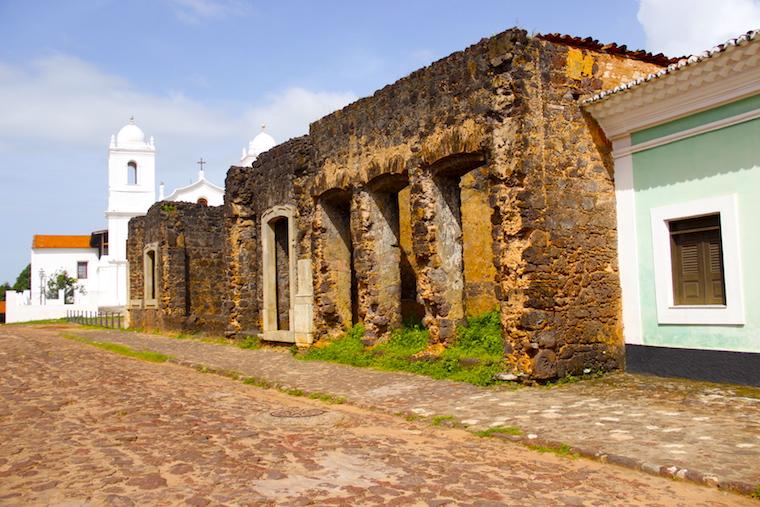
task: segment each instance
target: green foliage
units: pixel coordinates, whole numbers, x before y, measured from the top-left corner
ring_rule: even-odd
[[[69,276],[66,270],[61,269],[61,270],[56,271],[49,276],[46,289],[46,297],[50,299],[57,299],[60,290],[64,290],[64,299],[65,303],[69,304],[74,302],[74,294],[77,290],[81,295],[86,293],[84,287],[80,286],[77,279]]]
[[[262,344],[260,338],[256,336],[246,336],[241,340],[236,342],[237,348],[252,350],[261,348]]]
[[[310,392],[307,397],[311,399],[318,400],[322,401],[329,404],[342,404],[346,402],[346,400],[344,397],[318,392]]]
[[[242,380],[242,382],[247,385],[253,385],[261,388],[268,389],[274,387],[270,382],[266,380],[253,377],[247,377]]]
[[[17,278],[12,288],[16,291],[20,292],[31,289],[31,264],[28,264],[20,273]]]
[[[456,341],[439,356],[427,356],[423,354],[429,343],[429,332],[419,324],[399,329],[393,332],[389,340],[374,347],[366,347],[362,341],[364,330],[363,326],[357,325],[347,331],[344,335],[321,347],[314,347],[298,358],[308,360],[323,360],[363,367],[371,367],[383,370],[405,371],[442,379],[448,379],[472,383],[478,385],[489,385],[493,383],[493,376],[502,369],[503,347],[499,317],[497,312],[490,312],[481,316],[470,318],[466,326],[459,326]]]
[[[449,425],[453,425],[455,421],[454,417],[450,415],[436,415],[431,418],[431,422],[434,426]]]
[[[114,343],[93,341],[78,335],[68,333],[61,335],[65,338],[97,347],[107,351],[119,354],[124,356],[133,358],[150,362],[162,363],[172,358],[167,355],[150,351],[138,351],[124,345]]]
[[[552,453],[558,456],[561,456],[573,458],[578,458],[580,455],[572,451],[572,447],[567,444],[562,444],[557,447],[552,447],[541,445],[529,445],[528,447],[531,449],[541,453]]]
[[[475,435],[481,437],[490,437],[496,434],[502,434],[516,436],[520,436],[524,433],[521,429],[513,426],[503,427],[505,426],[495,426],[497,427],[492,427],[485,430],[474,432]]]
[[[160,209],[164,212],[169,213],[173,213],[177,210],[176,209],[175,205],[170,203],[166,203],[161,205]]]
[[[12,289],[12,286],[8,283],[6,282],[0,285],[0,301],[5,301],[6,295],[6,291]]]
[[[753,498],[758,499],[760,499],[760,486],[758,486],[750,496]]]

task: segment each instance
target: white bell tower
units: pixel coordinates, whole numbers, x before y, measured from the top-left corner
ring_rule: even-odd
[[[152,137],[147,142],[144,132],[131,119],[116,135],[112,136],[108,152],[108,205],[105,213],[108,225],[108,254],[101,259],[101,292],[106,304],[100,306],[123,306],[127,303],[126,298],[127,271],[126,266],[126,243],[128,235],[128,223],[131,218],[144,215],[152,204],[156,203],[155,186],[155,145]]]

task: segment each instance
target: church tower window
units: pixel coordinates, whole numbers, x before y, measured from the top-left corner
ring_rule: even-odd
[[[127,163],[128,167],[128,185],[137,185],[137,165],[135,161],[131,161]]]

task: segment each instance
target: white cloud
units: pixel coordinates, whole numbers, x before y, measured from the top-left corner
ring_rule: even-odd
[[[238,0],[168,0],[173,5],[175,13],[180,20],[188,23],[195,24],[213,18],[221,18],[233,15],[244,15],[250,10],[248,5]]]
[[[233,107],[211,106],[177,93],[166,96],[139,91],[124,78],[106,73],[84,61],[64,54],[39,59],[26,65],[11,66],[0,61],[0,137],[4,142],[4,151],[12,150],[14,146],[43,146],[51,144],[74,149],[103,149],[107,144],[110,135],[115,133],[133,114],[148,135],[154,135],[159,148],[169,145],[174,149],[214,149],[213,145],[234,143],[241,146],[259,130],[259,124],[266,123],[278,142],[306,133],[310,122],[341,107],[355,99],[355,95],[349,92],[322,92],[293,87],[266,96],[254,103]],[[230,152],[230,162],[239,155]]]
[[[670,56],[679,56],[699,53],[750,30],[760,28],[760,0],[641,0],[637,17],[645,31],[647,49],[656,53],[661,52]]]

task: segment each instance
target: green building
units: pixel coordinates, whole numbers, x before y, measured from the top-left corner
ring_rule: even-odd
[[[615,164],[619,263],[623,301],[623,320],[628,371],[760,385],[760,31],[753,31],[704,53],[690,57],[660,72],[586,100],[585,107],[610,139]]]

